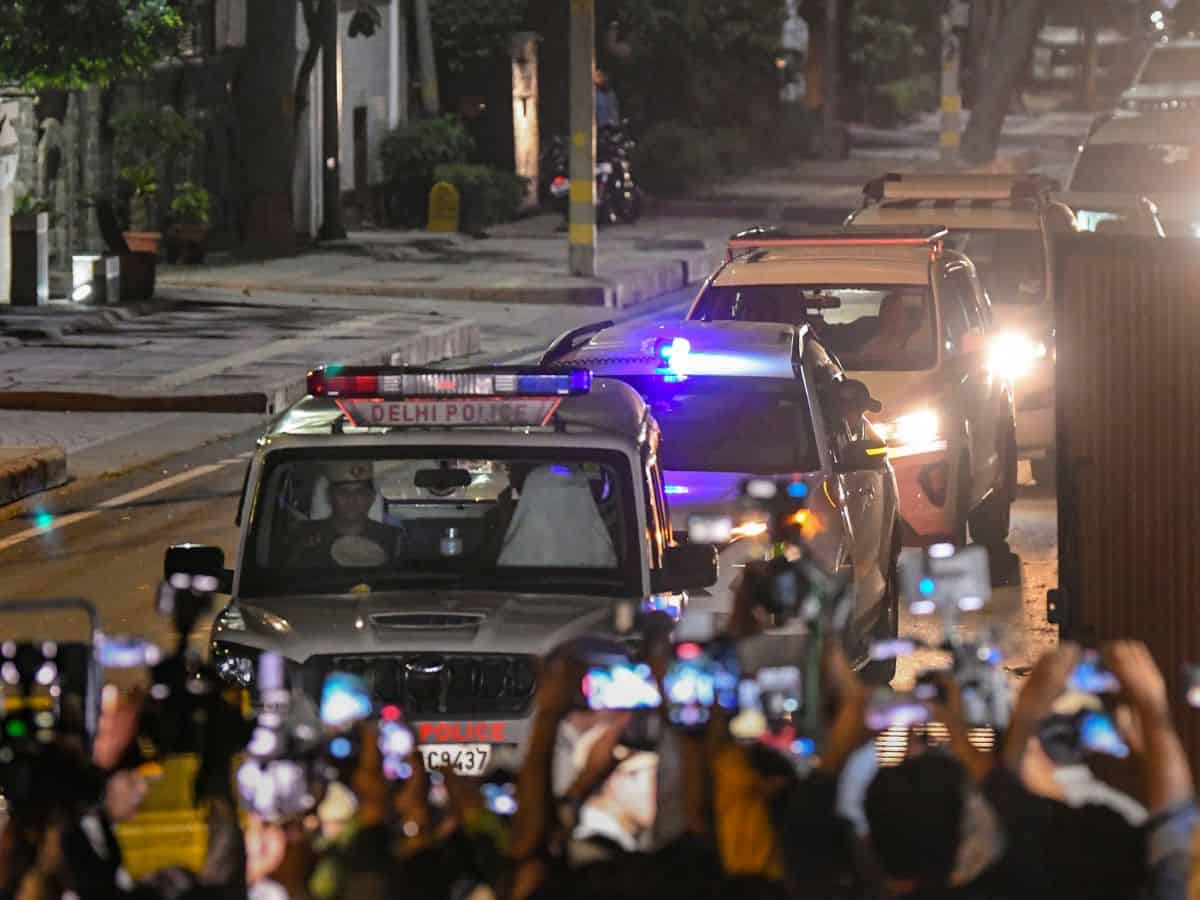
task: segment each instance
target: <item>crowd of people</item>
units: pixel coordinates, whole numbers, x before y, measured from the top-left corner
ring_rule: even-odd
[[[1197,810],[1190,766],[1172,720],[1165,681],[1145,645],[1125,640],[1102,647],[1100,658],[1119,686],[1112,712],[1132,753],[1101,779],[1081,758],[1063,758],[1053,732],[1061,699],[1084,651],[1066,642],[1040,659],[1019,690],[1006,728],[988,750],[971,739],[960,686],[950,672],[940,674],[933,711],[949,740],[932,741],[928,729],[912,729],[899,764],[880,765],[866,715],[870,694],[835,641],[822,654],[823,728],[819,751],[803,766],[760,741],[745,742],[718,708],[703,728],[631,728],[633,712],[582,710],[576,700],[589,660],[606,641],[598,638],[565,644],[541,663],[531,735],[518,770],[477,779],[426,768],[416,747],[400,769],[388,763],[377,737],[383,718],[356,722],[352,746],[332,777],[304,782],[301,804],[248,803],[231,775],[243,746],[223,727],[224,740],[208,740],[195,791],[209,824],[207,857],[200,872],[168,869],[136,882],[125,869],[115,827],[135,815],[146,793],[145,691],[105,687],[97,731],[89,742],[64,730],[21,768],[8,765],[5,778],[23,773],[19,791],[9,794],[0,841],[0,892],[15,900],[108,900],[122,897],[299,900],[634,898],[1057,898],[1200,898],[1200,879],[1190,885]],[[647,629],[640,654],[660,681],[674,656],[670,627]],[[757,630],[752,617],[734,614],[732,637],[743,638]],[[285,729],[320,728],[320,722],[297,722],[297,703]],[[505,805],[488,802],[505,780],[510,794]]]

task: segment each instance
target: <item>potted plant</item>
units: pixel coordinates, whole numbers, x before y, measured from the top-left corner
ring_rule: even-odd
[[[123,235],[131,252],[152,253],[157,255],[162,236],[154,227],[158,190],[158,177],[155,165],[148,163],[124,166],[120,171],[120,178],[127,185],[131,192],[129,228]]]
[[[174,172],[180,159],[202,140],[202,134],[193,121],[169,106],[159,107],[137,106],[113,117],[114,152],[120,178],[130,195],[129,230],[124,236],[131,251],[157,254],[162,237],[158,229],[159,185]]]
[[[184,263],[202,263],[205,257],[210,226],[211,197],[208,191],[191,181],[185,181],[175,187],[175,194],[170,207],[172,222],[167,231],[167,247],[168,261],[173,262],[178,260]]]

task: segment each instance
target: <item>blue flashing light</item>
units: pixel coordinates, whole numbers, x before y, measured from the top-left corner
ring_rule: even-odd
[[[655,349],[655,356],[663,367],[676,367],[691,353],[691,343],[686,338],[676,337],[669,341],[663,340],[657,343]]]
[[[563,476],[569,476],[573,473],[571,467],[563,465],[552,465],[551,470],[552,474]]]
[[[798,756],[807,757],[813,755],[815,751],[815,744],[810,738],[800,738],[793,741],[791,747],[792,752]]]
[[[689,492],[689,487],[682,485],[675,485],[669,484],[664,486],[664,493],[669,496],[680,495],[687,495]]]
[[[335,738],[330,742],[329,749],[331,755],[337,759],[346,759],[351,755],[352,747],[350,740],[344,736],[340,736]]]
[[[688,381],[688,376],[677,374],[665,374],[662,379],[664,383],[671,384],[682,383]]]
[[[34,524],[37,529],[49,529],[53,524],[55,516],[47,511],[38,511],[34,518]]]
[[[936,588],[934,579],[927,577],[921,579],[918,585],[918,589],[921,594],[925,596],[929,596],[933,594]]]
[[[809,487],[803,482],[794,482],[788,485],[787,491],[788,496],[794,499],[803,499],[809,494]]]
[[[563,374],[524,374],[516,376],[516,388],[514,394],[536,396],[586,394],[590,392],[592,381],[592,373],[587,370],[574,370]],[[503,378],[497,378],[497,393],[503,393]]]

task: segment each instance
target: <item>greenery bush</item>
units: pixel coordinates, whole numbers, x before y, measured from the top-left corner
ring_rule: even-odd
[[[187,181],[175,186],[175,194],[170,207],[174,221],[181,224],[209,225],[210,221],[211,196],[207,190],[191,181]]]
[[[871,124],[883,127],[895,127],[909,121],[919,113],[936,108],[938,97],[938,86],[934,78],[928,74],[901,79],[880,85],[875,89],[873,97],[867,108],[867,117]]]
[[[721,162],[713,142],[707,133],[684,123],[665,121],[650,127],[638,145],[633,161],[637,177],[648,192],[666,195],[682,193],[702,182],[719,174],[721,170]]]
[[[744,131],[734,128],[722,128],[713,132],[711,141],[722,175],[736,175],[743,172],[759,161],[760,155],[751,139]]]
[[[767,160],[773,163],[782,164],[798,158],[812,157],[817,154],[822,130],[821,114],[798,103],[789,103],[782,106],[779,116],[770,131],[763,136],[763,149]]]
[[[459,164],[445,164],[437,166],[433,174],[433,182],[446,182],[456,187],[460,195],[460,230],[473,231],[514,219],[525,196],[527,180],[513,173],[483,165]]]
[[[439,165],[467,162],[474,149],[474,142],[461,121],[455,116],[447,115],[439,117],[420,119],[389,132],[382,140],[381,157],[385,177],[389,182],[398,183],[415,178],[428,179]]]

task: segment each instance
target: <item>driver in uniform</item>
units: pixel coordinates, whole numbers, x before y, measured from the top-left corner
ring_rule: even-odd
[[[327,464],[324,469],[329,481],[329,497],[332,513],[328,518],[306,524],[298,531],[290,560],[292,566],[378,567],[385,565],[395,557],[400,536],[398,530],[370,519],[370,511],[377,495],[372,461],[354,460]]]

